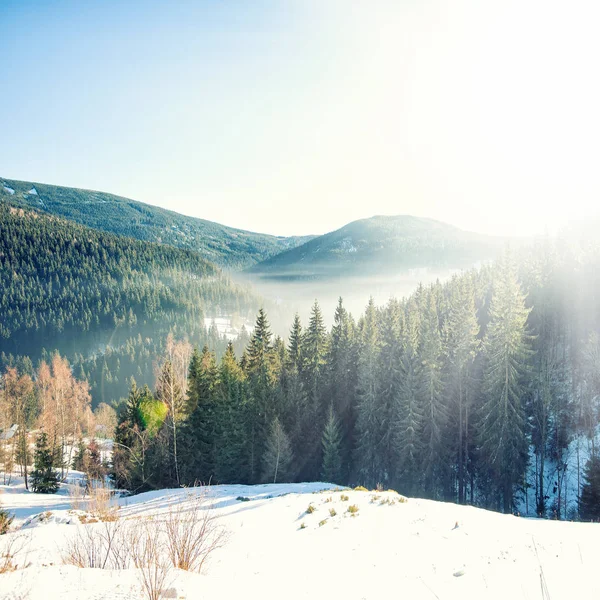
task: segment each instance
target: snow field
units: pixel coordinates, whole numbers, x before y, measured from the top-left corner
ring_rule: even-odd
[[[161,490],[119,500],[119,518],[126,523],[148,518],[160,519],[172,507],[187,502],[186,495],[207,492],[219,524],[228,532],[225,545],[214,552],[200,574],[175,571],[169,587],[171,597],[209,599],[333,598],[347,600],[388,597],[419,599],[485,598],[540,599],[545,585],[551,599],[600,597],[600,585],[596,576],[599,525],[525,519],[464,506],[403,497],[393,491],[379,492],[342,489],[325,483],[214,486],[207,489]],[[0,598],[41,600],[55,597],[88,600],[143,598],[135,570],[115,571],[79,568],[62,564],[61,553],[67,540],[81,527],[101,529],[104,524],[78,525],[78,513],[70,510],[65,492],[43,497],[19,489],[2,493],[2,505],[17,513],[17,524],[24,527],[13,535],[28,535],[28,547],[19,564],[30,566],[0,576]],[[352,505],[358,509],[353,513],[347,511]],[[53,513],[41,519],[34,515]]]

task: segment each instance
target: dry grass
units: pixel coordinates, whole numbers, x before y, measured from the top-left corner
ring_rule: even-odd
[[[217,523],[212,507],[204,495],[189,494],[178,502],[164,515],[126,520],[105,517],[110,511],[97,519],[92,518],[77,527],[75,535],[69,539],[62,554],[62,562],[82,568],[97,568],[117,570],[135,567],[144,593],[148,600],[159,600],[172,580],[175,568],[199,573],[213,551],[222,546],[226,540],[224,528]],[[96,510],[101,513],[105,504],[101,503]]]
[[[140,520],[131,531],[130,542],[130,548],[134,565],[136,568],[141,585],[148,600],[160,600],[173,577],[172,566],[171,562],[163,550],[163,538],[161,528],[153,519]]]
[[[93,481],[87,487],[76,484],[71,486],[69,490],[71,509],[88,512],[91,516],[83,516],[79,518],[85,523],[93,523],[99,521],[114,521],[118,519],[117,513],[118,509],[118,505],[113,502],[113,490],[102,482],[97,481]]]
[[[82,568],[125,569],[129,567],[130,563],[128,553],[132,544],[123,522],[117,521],[107,521],[99,528],[94,528],[87,525],[78,526],[75,535],[67,541],[62,557],[64,563]]]
[[[165,529],[168,553],[174,567],[188,571],[199,572],[205,561],[213,551],[222,546],[225,540],[225,531],[216,521],[213,510],[204,494],[197,495],[189,494],[184,500],[169,510],[165,522]]]
[[[4,536],[0,539],[0,574],[1,574],[17,570],[16,558],[24,551],[28,540],[25,535],[15,533],[11,533]]]

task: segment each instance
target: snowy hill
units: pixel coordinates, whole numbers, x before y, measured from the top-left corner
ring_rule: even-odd
[[[165,597],[215,599],[337,598],[346,600],[391,597],[429,600],[437,598],[536,598],[599,597],[600,583],[596,576],[599,525],[525,519],[452,504],[405,498],[394,492],[373,492],[342,489],[323,483],[250,486],[215,486],[207,489],[218,524],[227,531],[225,544],[214,552],[200,575],[173,571]],[[0,497],[4,506],[16,514],[19,531],[0,537],[0,549],[13,536],[26,536],[27,548],[17,557],[18,569],[0,576],[0,599],[75,598],[85,600],[144,598],[135,570],[84,569],[62,564],[65,545],[81,528],[95,528],[100,535],[104,523],[78,524],[77,512],[68,509],[68,495],[43,496],[26,492],[22,487],[5,488]],[[203,488],[188,490],[162,490],[120,500],[119,521],[126,523],[152,518],[159,520],[178,502],[190,502]]]

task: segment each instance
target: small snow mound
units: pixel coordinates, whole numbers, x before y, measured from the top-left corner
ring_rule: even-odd
[[[38,193],[35,187],[32,187],[28,192],[28,194],[33,195],[38,195]]]
[[[15,191],[14,189],[9,186],[5,184],[3,184],[3,189],[8,193],[11,195],[14,195]]]

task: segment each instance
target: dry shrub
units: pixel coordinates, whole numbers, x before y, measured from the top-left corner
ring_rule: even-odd
[[[113,490],[102,482],[94,480],[86,487],[79,484],[75,484],[71,486],[69,491],[71,506],[73,510],[81,510],[89,512],[96,519],[86,518],[85,521],[90,522],[96,522],[96,520],[107,521],[113,521],[117,519],[117,514],[118,506],[112,502],[113,496]]]
[[[189,494],[185,499],[169,510],[165,522],[165,529],[168,553],[174,567],[188,571],[200,572],[205,561],[213,551],[222,546],[225,540],[225,529],[218,524],[211,505],[204,494],[196,495]]]
[[[87,509],[87,501],[85,497],[85,487],[78,483],[76,483],[69,486],[69,493],[71,508],[74,510],[82,510],[82,511]]]
[[[173,577],[172,572],[172,564],[169,556],[165,556],[163,549],[163,537],[161,529],[153,518],[139,521],[130,531],[131,535],[129,540],[133,563],[137,570],[140,582],[148,600],[160,600]]]
[[[27,537],[21,534],[11,533],[4,536],[0,539],[0,574],[6,573],[16,570],[17,566],[15,562],[16,557],[23,551],[27,543]]]
[[[225,543],[225,529],[218,524],[212,507],[204,495],[189,494],[175,505],[163,516],[137,519],[126,521],[100,518],[101,524],[93,525],[85,524],[77,526],[76,534],[69,540],[62,555],[63,562],[83,568],[124,569],[134,566],[138,571],[139,580],[148,600],[158,600],[167,588],[173,575],[173,568],[199,572],[212,552]]]
[[[81,568],[124,569],[129,567],[129,544],[123,522],[117,521],[105,521],[100,528],[94,528],[87,525],[77,526],[75,535],[68,540],[61,558],[65,564],[74,565]]]

